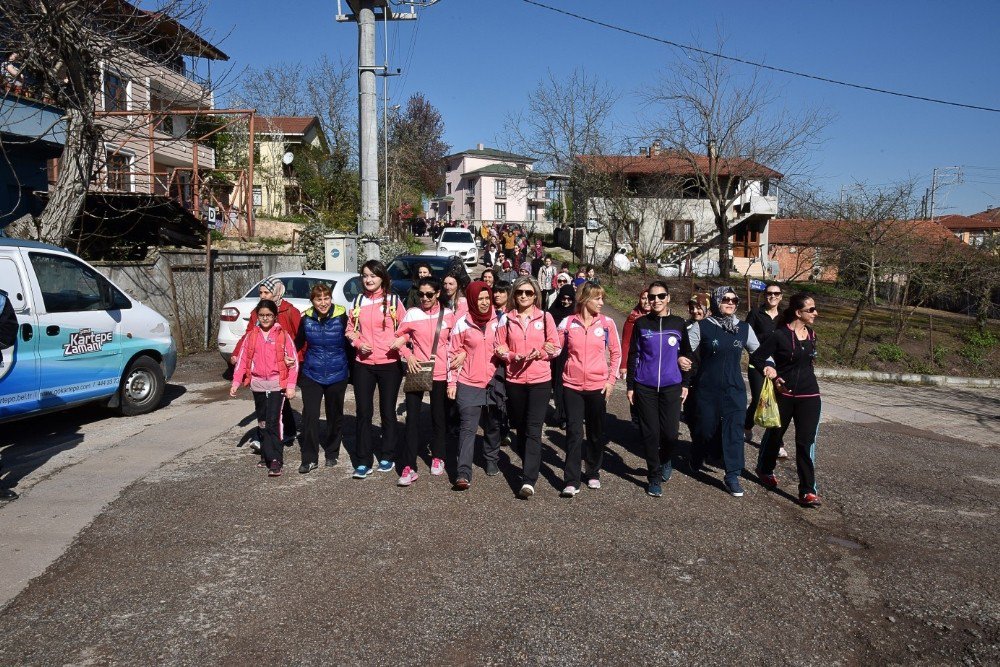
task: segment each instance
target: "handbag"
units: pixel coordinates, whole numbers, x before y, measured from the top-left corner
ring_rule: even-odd
[[[433,384],[433,370],[435,365],[436,353],[438,346],[445,308],[442,304],[441,307],[432,345],[431,357],[426,361],[420,362],[420,370],[416,372],[410,372],[408,366],[403,388],[404,392],[418,392],[431,391]]]

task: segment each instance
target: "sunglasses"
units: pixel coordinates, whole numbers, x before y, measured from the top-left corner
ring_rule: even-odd
[[[806,308],[802,309],[803,312],[808,313],[813,313],[817,312],[817,307],[813,306],[814,307]]]
[[[522,290],[517,290],[515,291],[515,295],[520,296],[534,296],[535,292],[532,290],[526,290],[520,289]]]
[[[776,296],[781,296],[782,292],[778,291],[780,292],[768,292],[764,293],[769,297]]]
[[[662,300],[667,298],[668,294],[665,292],[663,293],[657,293],[653,294],[653,293],[648,294],[648,300]]]
[[[435,296],[436,292],[427,292],[421,291],[419,292],[420,298],[432,299]]]
[[[720,304],[734,304],[734,305],[739,303],[739,297],[724,297],[719,300]]]

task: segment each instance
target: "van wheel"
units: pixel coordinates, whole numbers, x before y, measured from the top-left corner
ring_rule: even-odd
[[[120,400],[119,411],[122,416],[133,416],[147,413],[159,406],[165,389],[165,380],[159,364],[149,357],[141,356],[132,361],[125,373],[120,388]]]

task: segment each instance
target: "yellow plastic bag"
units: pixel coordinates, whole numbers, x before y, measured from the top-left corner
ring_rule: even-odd
[[[773,381],[766,377],[754,415],[754,423],[758,426],[766,428],[779,427],[781,424],[779,411]]]

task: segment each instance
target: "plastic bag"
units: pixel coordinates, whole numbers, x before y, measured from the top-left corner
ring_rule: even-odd
[[[781,424],[779,411],[773,381],[766,377],[754,415],[754,423],[758,426],[765,428],[779,427]]]

